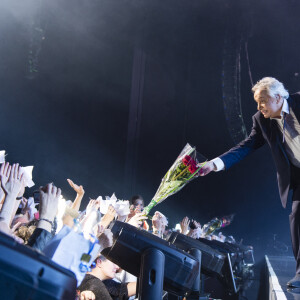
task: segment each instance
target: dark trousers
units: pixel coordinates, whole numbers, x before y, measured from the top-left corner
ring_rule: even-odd
[[[292,203],[292,211],[289,217],[290,224],[290,228],[293,252],[296,260],[296,274],[300,274],[300,169],[293,166],[292,165],[291,176],[291,186],[293,190]]]
[[[293,252],[296,260],[296,274],[300,274],[300,248],[299,246],[300,240],[300,185],[297,190],[294,191],[293,197],[293,199],[295,194],[298,196],[294,198],[299,200],[294,200],[292,204],[292,211],[289,217],[290,225],[291,236]]]

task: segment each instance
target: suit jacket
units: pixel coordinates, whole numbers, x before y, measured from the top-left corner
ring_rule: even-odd
[[[229,168],[243,159],[254,151],[262,146],[266,143],[270,146],[271,151],[276,167],[279,191],[282,204],[284,208],[286,207],[288,195],[290,189],[291,179],[291,168],[289,159],[282,143],[282,134],[278,127],[276,120],[266,119],[259,110],[252,118],[253,120],[253,126],[250,135],[243,141],[225,153],[220,156],[225,165],[225,169],[229,169]],[[287,100],[290,108],[292,109],[299,123],[300,123],[300,92],[290,95]]]

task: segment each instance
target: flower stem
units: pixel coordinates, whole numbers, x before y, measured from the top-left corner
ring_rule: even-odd
[[[173,180],[175,181],[178,177],[182,175],[188,170],[189,166],[188,164],[183,171],[176,176]]]

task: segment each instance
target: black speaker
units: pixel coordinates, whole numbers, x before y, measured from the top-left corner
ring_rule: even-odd
[[[215,240],[208,240],[204,238],[199,238],[198,241],[207,245],[213,248],[226,255],[228,252],[230,255],[231,259],[231,263],[234,264],[237,262],[241,261],[243,259],[243,255],[241,251],[240,253],[238,246],[237,248],[234,244],[227,243],[223,243],[219,241]]]
[[[19,244],[12,238],[0,232],[0,283],[1,299],[10,300],[54,300],[58,299],[67,300],[74,300],[76,295],[76,290],[77,282],[75,274],[53,262],[42,254],[26,246]]]
[[[222,276],[222,269],[225,263],[226,257],[224,254],[213,248],[204,243],[200,242],[200,241],[179,233],[177,232],[172,232],[168,239],[169,242],[179,248],[187,252],[192,248],[200,249],[202,257],[201,264],[201,269],[202,273],[212,277],[217,275]]]
[[[199,262],[194,257],[172,245],[166,241],[144,230],[136,228],[124,222],[115,221],[110,225],[114,238],[114,242],[112,247],[106,248],[101,252],[104,256],[118,265],[123,269],[138,277],[141,269],[141,258],[147,249],[156,249],[162,252],[165,257],[165,265],[160,267],[164,267],[164,277],[163,290],[177,294],[175,295],[184,296],[190,292],[199,273]]]
[[[194,248],[199,249],[202,255],[201,266],[201,273],[202,273],[210,277],[217,277],[227,288],[231,293],[237,293],[238,290],[236,284],[234,276],[232,267],[231,256],[229,252],[223,249],[215,247],[214,243],[210,243],[213,242],[208,240],[201,241],[198,239],[194,239],[185,235],[181,234],[177,232],[174,232],[169,236],[168,241],[173,244],[177,247],[185,251],[189,251],[189,249]]]

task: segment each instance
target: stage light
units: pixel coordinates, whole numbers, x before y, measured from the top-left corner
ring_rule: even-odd
[[[145,269],[149,268],[146,272],[153,275],[158,274],[162,274],[163,278],[163,289],[180,296],[184,296],[190,293],[193,288],[195,280],[199,274],[200,265],[199,261],[189,254],[177,248],[166,241],[146,231],[134,227],[124,222],[115,221],[110,225],[114,238],[114,242],[112,247],[107,248],[102,251],[103,255],[118,265],[123,269],[138,277],[140,276],[140,273],[145,273]],[[147,259],[152,260],[152,264],[147,264]],[[145,295],[146,299],[151,299],[150,295]],[[150,252],[154,250],[152,257]],[[164,255],[164,259],[160,258]]]
[[[53,262],[42,254],[26,246],[19,244],[12,238],[0,232],[0,281],[1,299],[25,299],[62,300],[74,300],[75,298],[77,282],[74,274],[70,271]]]

